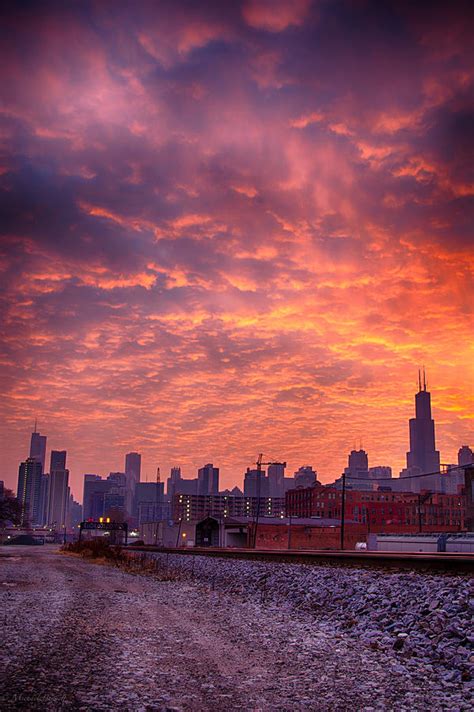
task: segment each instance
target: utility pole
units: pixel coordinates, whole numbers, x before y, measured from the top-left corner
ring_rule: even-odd
[[[256,490],[257,500],[257,504],[255,522],[255,528],[253,540],[253,548],[256,549],[256,543],[258,526],[260,510],[261,482],[262,462],[263,455],[264,454],[260,453],[256,462],[257,468],[257,486]]]
[[[156,473],[156,490],[155,513],[155,546],[159,545],[158,544],[158,518],[159,500],[160,478],[160,468],[158,465]]]
[[[422,505],[430,498],[432,493],[428,492],[423,495],[419,494],[418,495],[418,511],[419,529],[419,533],[422,533]]]
[[[344,550],[345,518],[345,504],[346,482],[346,474],[347,473],[343,472],[342,477],[342,492],[341,511],[341,515],[340,538],[340,546],[341,550]]]
[[[180,517],[179,520],[179,525],[177,535],[176,544],[176,548],[178,548],[180,544],[180,537],[181,531],[182,517]]]
[[[262,462],[263,456],[260,452],[256,463],[257,467],[257,504],[255,522],[255,530],[253,540],[253,548],[256,548],[256,543],[258,524],[260,512],[261,486],[262,470],[262,466],[281,465],[285,468],[287,463],[285,462]]]

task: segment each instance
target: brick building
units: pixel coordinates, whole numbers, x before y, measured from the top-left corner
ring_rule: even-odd
[[[420,518],[423,531],[461,531],[465,529],[466,498],[464,494],[416,493],[404,493],[377,491],[367,491],[347,490],[345,502],[345,519],[365,526],[367,532],[417,532],[420,528]],[[325,487],[317,484],[315,487],[289,491],[286,495],[286,515],[293,517],[324,517],[341,519],[342,490],[332,487]]]
[[[340,526],[338,520],[329,520],[301,519],[269,520],[264,519],[259,521],[257,531],[255,535],[255,522],[250,521],[248,525],[248,546],[253,548],[255,541],[255,548],[262,550],[334,550],[340,548]],[[347,522],[345,528],[344,543],[346,549],[354,549],[357,542],[365,542],[367,531],[365,525]]]

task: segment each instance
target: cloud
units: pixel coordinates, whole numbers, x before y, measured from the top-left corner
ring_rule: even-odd
[[[472,131],[472,75],[469,21],[440,3],[428,17],[411,3],[171,3],[142,3],[131,13],[129,3],[116,2],[113,12],[101,4],[61,5],[45,3],[9,12],[4,69],[5,104],[0,115],[0,203],[4,232],[0,246],[0,283],[3,444],[6,481],[14,487],[18,462],[24,455],[35,414],[53,447],[68,448],[75,495],[80,496],[82,472],[120,470],[125,450],[142,450],[146,469],[180,463],[189,477],[206,460],[221,465],[224,484],[233,486],[260,450],[289,462],[292,469],[309,460],[326,481],[340,473],[355,439],[363,438],[372,464],[403,465],[418,364],[428,367],[443,459],[452,461],[461,441],[470,439],[472,364],[467,337],[472,319]]]
[[[288,27],[301,25],[307,16],[311,4],[311,0],[248,0],[244,3],[242,11],[245,21],[252,27],[278,33],[287,29]]]

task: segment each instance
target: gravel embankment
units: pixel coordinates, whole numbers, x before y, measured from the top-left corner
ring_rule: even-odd
[[[0,651],[0,709],[7,710],[96,710],[156,711],[161,710],[212,711],[263,710],[369,711],[382,710],[471,710],[472,694],[469,616],[473,603],[473,590],[467,577],[381,572],[176,556],[160,557],[157,579],[171,575],[172,581],[161,581],[38,548],[0,552],[0,593],[2,597],[3,641]]]
[[[283,605],[310,616],[315,620],[329,622],[341,633],[348,634],[375,649],[400,651],[400,659],[407,660],[413,657],[418,662],[434,667],[445,682],[460,680],[467,682],[474,678],[474,579],[468,576],[461,576],[412,572],[390,572],[374,569],[356,569],[347,567],[286,564],[180,555],[152,554],[154,558],[183,578],[208,581],[214,588],[240,598],[249,599],[256,596],[268,603]]]

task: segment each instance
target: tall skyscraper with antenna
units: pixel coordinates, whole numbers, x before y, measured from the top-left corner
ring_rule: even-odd
[[[420,474],[440,471],[440,453],[436,450],[435,441],[435,428],[434,421],[431,416],[431,394],[427,391],[425,371],[423,367],[423,383],[420,370],[418,376],[419,390],[415,397],[415,418],[410,419],[409,423],[410,443],[410,449],[407,453],[407,469],[415,467],[419,468]]]

